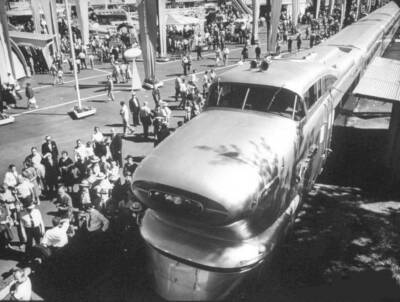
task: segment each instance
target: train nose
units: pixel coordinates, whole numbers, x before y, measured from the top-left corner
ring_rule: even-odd
[[[212,271],[206,270],[177,261],[162,254],[157,251],[151,246],[147,246],[148,261],[152,268],[153,280],[154,288],[158,295],[169,301],[217,301],[225,299],[232,291],[236,287],[237,287],[251,271],[234,272]]]

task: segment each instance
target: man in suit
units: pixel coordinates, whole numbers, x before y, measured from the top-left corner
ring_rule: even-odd
[[[140,125],[139,116],[140,108],[140,104],[137,96],[135,91],[132,91],[132,96],[129,101],[129,107],[132,115],[133,121],[133,126],[135,127]]]
[[[161,99],[160,91],[158,87],[154,86],[153,89],[152,93],[153,99],[155,103],[155,107],[157,108],[159,107],[159,103]]]
[[[114,102],[115,100],[114,94],[113,93],[114,85],[113,80],[112,80],[110,75],[108,75],[105,89],[107,91],[107,95],[110,100]]]
[[[59,154],[56,142],[53,139],[52,141],[50,136],[46,136],[45,139],[45,143],[42,144],[42,149],[41,147],[42,155],[44,156],[48,153],[49,153],[53,156],[52,157],[54,163],[58,163],[58,156]]]
[[[117,134],[114,128],[112,128],[112,137],[110,145],[110,151],[113,159],[118,162],[119,166],[122,167],[122,140],[121,135]]]

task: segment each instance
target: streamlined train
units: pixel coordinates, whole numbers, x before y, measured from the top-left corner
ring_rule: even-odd
[[[399,26],[400,10],[395,2],[390,2],[317,46],[271,62],[260,69],[244,64],[220,75],[210,88],[206,111],[176,131],[147,156],[135,172],[132,187],[135,195],[148,207],[139,230],[146,243],[155,292],[167,300],[216,300],[224,298],[245,278],[266,262],[294,219],[302,200],[302,195],[310,189],[321,172],[329,152],[335,111],[338,105],[352,90],[373,57],[381,55],[392,39]]]

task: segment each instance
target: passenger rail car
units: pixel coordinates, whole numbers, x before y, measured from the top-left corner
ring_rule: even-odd
[[[145,158],[134,174],[133,189],[136,196],[148,206],[140,230],[146,244],[156,292],[167,300],[214,300],[224,298],[249,274],[271,257],[271,253],[292,222],[299,207],[303,193],[308,191],[322,170],[329,151],[335,109],[374,56],[381,55],[399,25],[400,11],[397,5],[391,2],[350,26],[318,46],[281,59],[272,60],[267,70],[252,69],[247,63],[222,74],[211,86],[206,111],[176,131]]]

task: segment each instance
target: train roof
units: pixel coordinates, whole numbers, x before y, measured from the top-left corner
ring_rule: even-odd
[[[221,74],[218,78],[220,82],[224,82],[267,86],[282,87],[301,95],[317,80],[325,75],[330,74],[329,69],[322,64],[313,62],[306,59],[293,60],[287,59],[273,59],[267,71],[261,71],[257,68],[251,69],[249,63],[247,62],[242,65],[225,72]]]
[[[366,16],[354,23],[350,26],[346,27],[338,33],[323,43],[325,45],[354,47],[359,49],[365,51],[372,47],[371,42],[371,37],[377,37],[385,27],[395,16],[399,14],[399,6],[393,2],[390,3]]]

